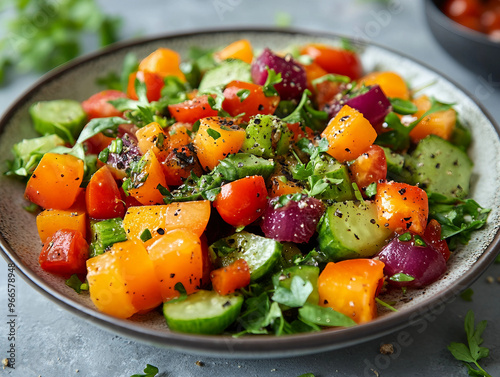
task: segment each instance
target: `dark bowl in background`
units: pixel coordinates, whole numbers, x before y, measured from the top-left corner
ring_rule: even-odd
[[[500,42],[495,42],[489,39],[487,35],[465,27],[457,23],[449,18],[442,12],[440,8],[444,2],[443,0],[425,0],[425,13],[428,24],[433,35],[439,44],[456,60],[468,69],[482,76],[491,80],[500,80]]]

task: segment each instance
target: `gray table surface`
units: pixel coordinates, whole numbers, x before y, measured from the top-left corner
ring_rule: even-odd
[[[36,377],[101,376],[127,376],[141,372],[147,363],[157,366],[162,373],[160,377],[205,376],[298,376],[307,372],[322,376],[467,376],[466,368],[452,357],[445,347],[452,341],[464,341],[463,320],[467,310],[474,309],[477,319],[488,319],[484,345],[490,348],[490,356],[481,363],[492,376],[500,376],[500,326],[497,320],[500,313],[500,285],[496,278],[500,276],[500,265],[492,265],[472,286],[474,293],[472,303],[459,298],[448,304],[441,314],[427,316],[427,327],[415,326],[405,329],[410,335],[404,343],[398,337],[402,331],[359,345],[321,354],[285,359],[257,360],[245,360],[201,357],[158,348],[121,337],[96,327],[67,312],[37,292],[18,277],[16,284],[18,320],[16,352],[16,369],[0,369],[0,376]],[[285,14],[291,17],[292,26],[306,29],[335,32],[381,43],[423,61],[452,77],[479,98],[495,119],[500,122],[500,84],[466,70],[448,56],[437,44],[426,27],[422,1],[394,0],[390,9],[371,2],[334,0],[314,1],[224,0],[196,1],[144,0],[137,2],[118,0],[98,0],[105,10],[124,18],[123,39],[138,35],[153,35],[161,33],[189,31],[206,27],[230,27],[275,26],[277,18]],[[0,359],[6,357],[8,352],[7,295],[7,263],[0,257]],[[0,113],[4,112],[11,103],[39,77],[33,74],[16,78],[0,89]],[[380,355],[379,348],[382,343],[394,343],[396,352],[390,356]],[[487,283],[488,277],[494,278],[494,283]],[[204,366],[196,365],[201,360]]]

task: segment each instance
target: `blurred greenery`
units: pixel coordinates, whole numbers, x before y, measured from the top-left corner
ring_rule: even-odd
[[[82,52],[83,38],[90,35],[98,39],[97,45],[105,46],[116,41],[121,27],[121,19],[107,15],[102,12],[95,0],[3,0],[0,9],[4,14],[3,18],[0,43],[0,83],[4,82],[8,73],[15,70],[22,73],[29,72],[45,72],[78,56]]]

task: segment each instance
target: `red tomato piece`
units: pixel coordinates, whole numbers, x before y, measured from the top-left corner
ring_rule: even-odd
[[[141,82],[145,83],[147,91],[146,97],[150,102],[159,100],[161,97],[161,91],[164,86],[164,81],[162,77],[157,74],[147,71],[137,71],[129,75],[129,78],[127,90],[127,94],[129,98],[136,100],[138,99],[135,89],[135,82],[136,78]]]
[[[337,74],[347,76],[354,80],[359,79],[362,75],[363,70],[360,59],[356,53],[352,51],[341,49],[319,44],[311,44],[301,48],[301,53],[312,57],[314,62],[329,73]]]
[[[385,179],[387,174],[387,164],[384,150],[379,145],[371,145],[367,151],[359,156],[349,167],[350,174],[353,181],[357,184],[359,188],[365,188],[372,183]]]
[[[442,254],[446,261],[449,259],[451,253],[450,252],[447,242],[441,238],[441,226],[439,222],[435,219],[431,219],[427,225],[423,237],[428,244],[429,244],[436,250]]]
[[[168,108],[171,115],[175,118],[177,122],[188,123],[194,123],[199,119],[218,115],[218,112],[216,110],[212,109],[208,102],[208,95],[202,95],[194,98],[177,104],[169,105]]]
[[[258,114],[273,114],[280,101],[280,96],[274,96],[266,97],[263,91],[263,87],[256,84],[239,81],[231,81],[223,92],[225,99],[222,106],[224,110],[234,117],[243,113],[245,114],[240,118],[247,122],[250,120],[250,117]]]
[[[217,210],[224,221],[231,225],[236,227],[248,225],[259,218],[267,205],[267,191],[265,182],[262,176],[249,176],[221,186],[221,191],[217,196],[214,205]]]
[[[111,172],[107,166],[104,166],[93,174],[86,188],[86,206],[88,215],[93,218],[98,219],[107,219],[119,217],[123,217],[125,212],[125,206],[122,200],[121,193]]]
[[[39,262],[42,269],[48,272],[65,276],[69,276],[73,274],[82,274],[86,273],[86,261],[89,255],[88,245],[81,232],[70,229],[63,229],[57,231],[50,237],[46,241],[39,257]]]
[[[122,116],[123,113],[119,111],[110,103],[108,101],[120,98],[126,98],[126,94],[120,91],[114,90],[105,90],[95,94],[86,100],[82,102],[82,106],[84,110],[87,114],[88,119],[108,117],[118,116]]]
[[[214,290],[221,295],[225,295],[233,293],[238,289],[242,288],[250,284],[250,271],[247,262],[243,259],[238,259],[228,266],[212,271],[210,276]]]

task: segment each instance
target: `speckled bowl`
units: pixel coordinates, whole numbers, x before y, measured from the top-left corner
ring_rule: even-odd
[[[204,355],[228,357],[280,357],[311,353],[344,347],[381,336],[412,324],[429,310],[438,310],[474,281],[494,259],[499,242],[499,220],[500,144],[497,125],[478,103],[464,90],[432,69],[386,48],[374,45],[363,46],[362,60],[366,70],[393,70],[399,72],[414,88],[436,83],[422,91],[443,101],[455,103],[462,122],[471,125],[474,141],[469,152],[475,163],[472,186],[473,196],[481,205],[492,209],[487,226],[476,233],[468,246],[460,248],[449,261],[447,274],[439,281],[425,289],[411,291],[405,298],[393,297],[398,313],[381,311],[379,318],[367,324],[345,329],[330,329],[315,333],[279,337],[269,336],[248,336],[244,337],[187,335],[169,331],[160,313],[155,312],[125,321],[97,312],[86,294],[79,295],[65,285],[63,279],[46,273],[40,269],[37,261],[41,245],[35,226],[35,216],[21,209],[27,204],[23,198],[23,183],[0,175],[0,242],[3,255],[17,266],[18,272],[36,289],[70,311],[108,330],[152,344]],[[282,49],[293,44],[303,44],[311,41],[337,44],[340,36],[314,33],[272,30],[240,30],[236,31],[213,31],[160,37],[123,43],[98,53],[81,58],[45,76],[12,105],[0,121],[0,167],[8,160],[11,146],[22,139],[36,136],[29,121],[28,108],[34,101],[67,98],[82,100],[99,90],[95,83],[96,78],[120,66],[127,52],[134,52],[141,58],[160,46],[171,48],[185,54],[189,46],[217,47],[242,38],[248,38],[256,48]]]

